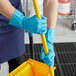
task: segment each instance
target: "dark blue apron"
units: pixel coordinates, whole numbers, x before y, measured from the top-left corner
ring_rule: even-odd
[[[24,54],[25,50],[24,43],[24,30],[13,26],[9,25],[9,20],[5,17],[0,14],[0,63],[2,63],[17,57],[23,54]],[[14,7],[22,12],[22,10],[21,1],[19,0],[10,0],[11,3]]]

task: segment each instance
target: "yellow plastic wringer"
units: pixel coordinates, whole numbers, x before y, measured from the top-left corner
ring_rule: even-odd
[[[7,75],[10,76],[54,76],[54,71],[56,68],[57,67],[53,67],[51,68],[47,65],[43,63],[30,59],[28,59],[28,60],[18,67],[13,71],[9,74]],[[34,7],[36,15],[40,20],[41,18],[38,5],[37,0],[33,0]],[[41,35],[41,37],[44,49],[46,55],[48,55],[48,51],[49,52],[47,47],[46,38],[45,40],[45,35]]]

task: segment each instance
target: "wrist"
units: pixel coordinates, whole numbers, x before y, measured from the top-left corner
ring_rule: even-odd
[[[51,28],[47,28],[48,31],[55,32],[55,30]]]
[[[47,42],[49,42],[53,43],[55,34],[55,30],[50,28],[47,28],[47,31],[45,35]]]
[[[51,35],[54,36],[55,36],[55,30],[50,28],[47,28],[46,36],[47,34],[51,36]]]
[[[8,19],[11,19],[16,10],[12,5],[11,9],[12,8],[10,12],[9,11]]]
[[[22,23],[23,25],[23,20],[25,17],[25,23],[27,19],[28,18],[24,16],[23,13],[22,13],[19,11],[17,9],[10,20],[9,24],[14,26],[22,28],[23,27]]]

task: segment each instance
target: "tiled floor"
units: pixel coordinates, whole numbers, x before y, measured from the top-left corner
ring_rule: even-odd
[[[70,19],[66,20],[68,19],[65,20],[61,19],[60,21],[59,19],[56,27],[56,32],[54,42],[58,43],[59,42],[76,42],[76,30],[74,31],[71,30],[72,20],[73,19]],[[7,76],[8,72],[8,67],[7,62],[3,64],[1,64],[0,76]],[[39,35],[34,35],[34,43],[41,43],[41,39]],[[25,43],[29,43],[29,40],[27,32],[25,35]]]

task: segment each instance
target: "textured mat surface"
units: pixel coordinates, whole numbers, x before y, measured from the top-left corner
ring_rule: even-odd
[[[55,61],[55,65],[57,68],[55,72],[55,76],[76,76],[76,43],[54,43],[54,47],[56,56]],[[42,44],[34,44],[34,50],[35,60],[43,62],[40,58],[40,51]],[[26,49],[26,54],[25,52],[26,56],[26,60],[29,58],[31,58],[31,56],[29,44],[27,44],[25,45]]]
[[[60,70],[61,68],[61,73],[60,71],[61,75],[62,76],[76,76],[76,43],[59,43],[57,44],[58,43],[54,44],[55,51],[58,64],[59,68]]]

